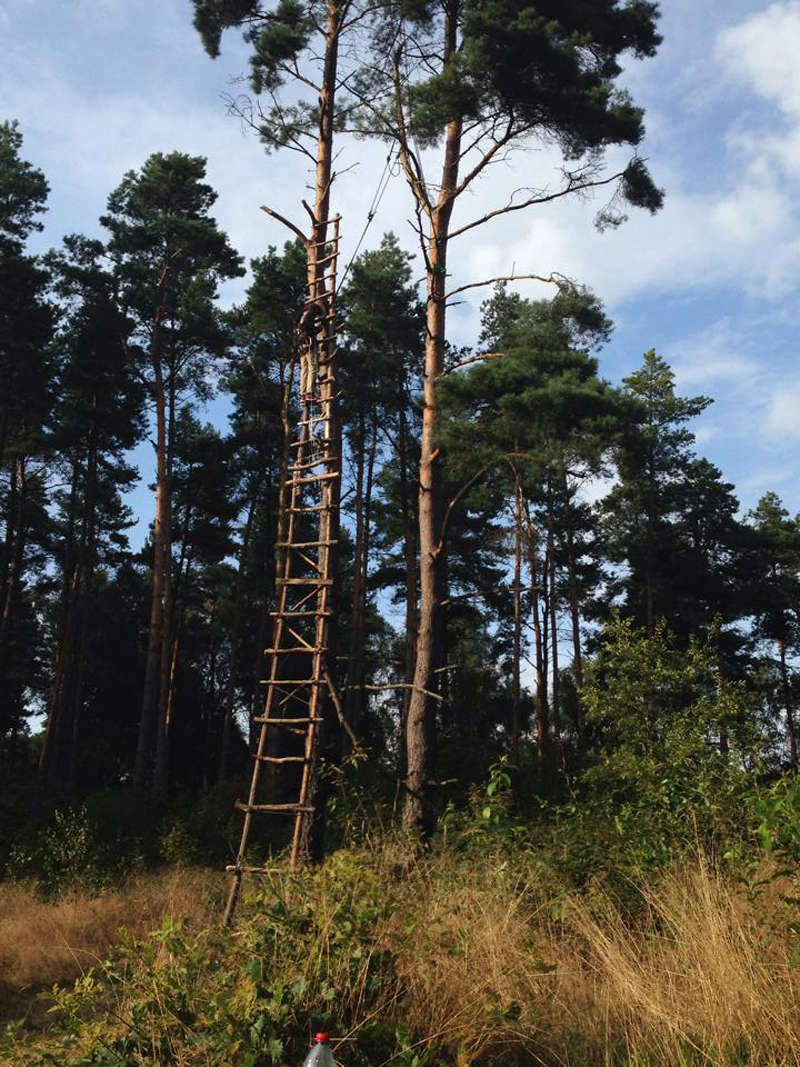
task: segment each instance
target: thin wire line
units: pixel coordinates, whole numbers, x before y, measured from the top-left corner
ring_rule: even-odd
[[[376,214],[389,183],[393,175],[392,166],[392,157],[396,147],[392,145],[386,159],[376,191],[367,214],[367,219],[354,251],[343,273],[336,290],[336,295],[340,291],[356,258],[371,224]]]

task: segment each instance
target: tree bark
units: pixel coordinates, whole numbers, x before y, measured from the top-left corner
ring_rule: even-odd
[[[398,757],[398,776],[401,781],[405,780],[407,773],[406,730],[416,663],[416,648],[418,624],[418,602],[417,531],[418,521],[409,484],[410,480],[408,447],[409,435],[407,411],[408,398],[405,380],[402,384],[402,398],[399,421],[398,445],[400,468],[400,490],[403,521],[403,537],[405,584],[405,615],[404,688],[399,736]]]
[[[173,648],[174,598],[172,571],[172,481],[173,475],[176,408],[175,385],[175,368],[171,367],[168,391],[164,505],[161,554],[163,601],[160,638],[158,697],[158,726],[153,784],[153,795],[156,800],[166,795],[169,782],[170,756],[172,728],[172,705],[170,699],[174,677],[174,652]]]
[[[330,214],[335,108],[340,37],[347,6],[339,0],[328,0],[325,30],[325,47],[319,101],[319,117],[315,179],[315,208],[316,230],[308,267],[309,292],[318,293],[325,274],[325,265],[316,260],[318,234],[329,236],[328,229]],[[307,798],[313,814],[303,816],[297,858],[300,865],[318,861],[322,856],[326,822],[327,784],[320,782],[319,768],[324,752],[332,756],[334,721],[330,701],[325,700],[322,707],[324,722],[319,724],[312,753]],[[335,360],[330,358],[326,367],[328,406],[330,415],[328,431],[336,454],[342,455],[341,428],[336,397]],[[328,526],[331,541],[338,539],[340,483],[337,479],[331,488],[332,508]],[[328,668],[334,678],[336,646],[335,606],[328,624]],[[320,554],[328,553],[329,571],[333,583],[332,601],[338,588],[337,562],[338,555],[333,547],[322,547]]]
[[[653,559],[653,537],[654,533],[656,484],[654,467],[655,460],[651,452],[648,467],[648,487],[645,559],[646,632],[649,637],[653,636],[655,625]]]
[[[553,500],[552,486],[548,486],[548,518],[547,547],[547,578],[549,585],[549,602],[551,645],[552,679],[551,717],[553,734],[557,742],[560,738],[560,689],[557,615],[557,593],[555,547],[552,510]]]
[[[94,423],[90,435],[85,496],[84,526],[80,544],[82,580],[77,616],[78,632],[75,661],[75,683],[72,704],[72,726],[67,771],[67,788],[69,796],[74,797],[78,782],[78,771],[80,764],[80,750],[91,599],[95,572],[97,529],[96,501],[98,456],[97,427]],[[96,396],[92,405],[96,407]]]
[[[793,703],[786,660],[786,652],[784,640],[779,638],[778,645],[782,686],[787,722],[787,730],[790,752],[790,762],[793,774],[797,774],[798,766],[798,755]]]
[[[228,777],[230,760],[231,735],[238,668],[238,649],[240,634],[244,594],[246,562],[249,550],[252,527],[257,503],[257,491],[254,487],[250,494],[250,500],[238,558],[233,615],[230,634],[229,671],[224,698],[223,721],[219,771],[219,779],[224,780]]]
[[[147,788],[152,738],[158,706],[158,694],[162,637],[164,618],[164,572],[165,536],[169,520],[170,499],[167,472],[167,426],[166,399],[160,349],[160,317],[163,312],[163,290],[151,344],[151,362],[154,378],[151,390],[156,410],[156,511],[154,527],[153,560],[153,586],[143,695],[134,767],[133,784],[135,793],[141,797]]]
[[[573,670],[576,688],[576,727],[579,748],[583,750],[586,746],[586,735],[585,712],[582,693],[583,687],[583,665],[578,591],[577,586],[576,564],[573,527],[569,488],[565,481],[564,485],[565,521],[565,528],[567,552],[567,574],[573,650]]]
[[[74,631],[75,603],[78,598],[81,578],[81,565],[80,552],[76,559],[75,544],[75,533],[78,485],[80,478],[80,461],[76,455],[73,461],[67,519],[62,580],[61,608],[56,649],[53,666],[53,679],[48,713],[38,767],[39,778],[53,785],[61,774],[60,759],[64,729],[63,718],[64,695],[67,689]]]
[[[363,407],[359,410],[355,444],[356,460],[356,472],[354,502],[355,523],[354,568],[349,650],[346,680],[345,705],[345,716],[351,727],[355,729],[359,694],[355,688],[358,684],[359,660],[363,655],[363,603],[364,581],[362,562],[364,547],[364,486],[365,464],[366,416]],[[342,739],[345,752],[350,747],[347,735]]]
[[[521,729],[521,685],[520,681],[521,667],[522,592],[521,585],[522,572],[521,493],[518,484],[515,490],[515,518],[514,611],[513,663],[512,668],[512,721],[510,753],[512,761],[516,764],[518,760]]]
[[[18,456],[14,466],[14,493],[13,548],[10,554],[2,616],[0,616],[0,690],[5,686],[8,652],[13,618],[22,577],[25,539],[24,510],[27,487],[27,478],[24,456]],[[2,722],[3,734],[8,725]]]
[[[463,121],[458,117],[450,121],[446,129],[444,155],[438,200],[431,214],[427,243],[427,329],[424,373],[419,495],[420,601],[414,684],[409,705],[406,734],[408,767],[403,821],[405,829],[423,841],[429,839],[435,826],[435,815],[432,801],[433,753],[436,735],[436,709],[429,693],[438,691],[438,657],[441,633],[441,611],[444,545],[441,536],[443,513],[443,484],[440,454],[435,442],[437,425],[437,382],[444,369],[446,329],[446,282],[449,231],[459,175]],[[447,71],[457,52],[457,4],[449,2],[445,14],[443,67]]]
[[[2,558],[0,556],[0,618],[2,618],[7,598],[8,586],[8,579],[13,551],[17,510],[17,476],[16,465],[11,465],[9,473],[9,482],[6,497],[6,503],[4,521],[4,532]]]
[[[351,636],[348,663],[347,694],[345,705],[345,716],[356,736],[360,730],[366,703],[364,687],[366,672],[366,617],[370,543],[371,539],[371,517],[374,470],[377,448],[377,424],[373,416],[368,450],[364,456],[366,445],[366,418],[362,411],[360,421],[358,446],[361,456],[357,464],[355,569],[353,591]],[[349,735],[345,733],[343,737],[344,752],[350,751],[351,743]]]
[[[544,650],[539,597],[540,590],[537,546],[535,533],[527,501],[524,501],[525,521],[528,544],[528,557],[531,585],[531,609],[534,632],[534,637],[536,672],[536,723],[537,753],[540,760],[544,757],[548,737],[547,706],[547,674]]]

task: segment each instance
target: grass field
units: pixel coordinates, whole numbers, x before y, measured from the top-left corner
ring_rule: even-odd
[[[65,1004],[72,1021],[42,1033],[42,1007],[28,1012],[28,1029],[18,1030],[4,1052],[10,1064],[292,1064],[301,1054],[314,1019],[324,1012],[338,1039],[337,1056],[343,1065],[498,1063],[623,1064],[800,1064],[800,972],[794,932],[797,909],[788,880],[778,876],[749,889],[699,858],[668,873],[622,906],[605,892],[563,893],[541,867],[488,856],[480,867],[445,852],[404,870],[389,845],[373,852],[343,852],[304,879],[274,876],[260,899],[244,905],[234,934],[222,933],[216,923],[223,885],[216,872],[187,869],[137,877],[125,888],[92,899],[78,894],[51,905],[34,903],[25,887],[5,887],[0,908],[0,956],[4,977],[5,1012],[32,1003],[35,990],[72,980],[92,967],[99,978]],[[99,961],[114,956],[120,926],[129,931],[121,965],[105,969]],[[183,922],[148,940],[134,938],[159,925],[167,915]]]

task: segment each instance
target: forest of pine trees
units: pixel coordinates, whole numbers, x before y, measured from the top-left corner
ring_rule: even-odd
[[[205,156],[162,147],[108,184],[103,213],[44,252],[43,221],[60,173],[42,173],[14,115],[0,123],[0,1018],[2,1063],[75,1067],[285,1067],[301,1061],[314,1028],[333,1031],[344,1067],[541,1065],[796,1064],[800,1037],[800,781],[800,523],[774,491],[745,500],[698,448],[711,396],[685,395],[654,324],[647,351],[621,351],[602,294],[550,264],[489,278],[464,278],[460,238],[492,241],[500,219],[544,216],[552,204],[594,201],[596,228],[613,231],[638,211],[643,233],[666,199],[644,157],[645,116],[623,77],[660,48],[658,5],[650,0],[192,0],[192,44],[211,61],[235,43],[248,64],[227,104],[246,135],[264,146],[265,200],[292,151],[307,170],[292,218],[252,206],[265,242],[247,262],[217,219],[221,200]],[[376,192],[340,160],[342,146],[377,145],[385,163]],[[405,196],[406,216],[383,235],[371,226],[389,182]],[[492,178],[500,164],[520,178],[510,197]],[[343,183],[350,181],[346,240],[338,244]],[[480,312],[453,325],[452,309],[463,302]]]
[[[302,306],[305,252],[298,242],[270,248],[250,264],[246,298],[234,307],[220,306],[218,285],[246,269],[210,214],[217,194],[205,183],[205,160],[178,153],[152,156],[109,193],[103,241],[72,234],[47,255],[31,256],[25,245],[46,207],[48,179],[25,160],[22,131],[10,122],[2,127],[3,208],[2,449],[3,518],[0,653],[4,803],[33,791],[47,804],[79,801],[100,790],[128,791],[153,799],[244,775],[269,636],[285,418],[297,419],[295,400],[283,411],[297,317]],[[770,492],[745,516],[721,471],[697,453],[692,425],[712,399],[678,396],[670,367],[651,349],[618,387],[601,376],[603,349],[613,328],[597,296],[564,284],[552,298],[530,301],[500,282],[482,305],[481,330],[470,349],[445,350],[436,388],[442,487],[438,732],[438,776],[453,777],[463,758],[476,781],[501,754],[546,768],[583,765],[598,742],[583,696],[587,665],[598,655],[611,617],[630,620],[647,637],[664,625],[683,649],[693,641],[712,642],[720,676],[747,684],[753,721],[768,730],[770,762],[777,768],[797,766],[795,658],[800,650],[800,521]],[[342,291],[343,550],[337,603],[342,651],[335,666],[348,720],[371,761],[366,772],[384,792],[407,774],[406,726],[418,641],[420,530],[417,492],[422,434],[425,307],[413,283],[413,260],[389,233],[355,259]],[[155,519],[142,543],[128,494],[139,484],[149,485]],[[225,398],[227,425],[207,422],[207,401]],[[131,460],[143,442],[153,445],[151,459],[137,468]]]

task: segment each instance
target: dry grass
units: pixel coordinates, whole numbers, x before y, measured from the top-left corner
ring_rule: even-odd
[[[110,948],[118,942],[122,926],[135,935],[142,935],[159,925],[165,916],[181,917],[197,924],[208,923],[218,896],[221,876],[211,871],[174,870],[167,872],[134,877],[122,887],[97,896],[78,891],[55,903],[44,903],[37,900],[29,886],[4,882],[0,888],[0,982],[5,998],[18,1002],[20,994],[58,983],[69,982],[105,958]]]
[[[539,869],[486,858],[479,866],[443,854],[400,874],[397,853],[387,848],[370,853],[352,853],[306,885],[313,922],[297,942],[291,934],[266,943],[243,907],[238,934],[222,946],[218,964],[202,974],[191,993],[212,1004],[220,975],[234,981],[253,954],[260,954],[273,980],[306,974],[311,1001],[323,978],[336,989],[336,1014],[351,1021],[350,1041],[375,1018],[409,1032],[418,1047],[436,1049],[436,1062],[498,1064],[507,1062],[570,1065],[661,1065],[666,1063],[761,1067],[800,1065],[800,969],[794,969],[791,924],[798,917],[789,883],[776,881],[755,897],[698,858],[642,890],[643,902],[634,919],[605,898],[558,895]],[[54,906],[35,905],[23,895],[4,899],[0,908],[0,966],[17,984],[61,981],[104,954],[121,924],[140,932],[157,924],[166,912],[204,925],[213,916],[204,900],[219,899],[219,876],[179,872],[141,879],[122,892],[94,900],[73,900]],[[354,940],[342,941],[342,921],[352,922],[363,899],[388,902],[353,937],[363,940],[364,954],[353,955]],[[268,889],[270,898],[284,896],[288,906],[305,899],[290,878],[276,877]],[[392,961],[377,990],[370,981],[369,960],[385,956]],[[180,1034],[175,1032],[176,1063],[205,1063],[180,1046]],[[119,1013],[137,998],[135,985],[120,991]],[[348,1044],[342,1044],[338,1058],[348,1063]]]
[[[790,926],[799,919],[790,884],[783,878],[753,897],[728,875],[713,871],[700,857],[642,890],[644,907],[634,920],[606,898],[562,897],[554,909],[553,887],[538,873],[522,877],[501,865],[472,870],[450,869],[444,858],[413,874],[401,892],[406,902],[413,901],[414,929],[401,935],[391,924],[380,938],[395,954],[403,996],[397,1002],[396,1018],[425,1044],[449,1046],[461,1062],[500,1061],[514,1048],[538,1060],[607,1064],[616,1058],[635,1063],[700,1062],[707,1064],[800,1064],[800,970],[792,962],[797,943]]]
[[[611,1037],[640,1059],[655,1058],[657,1062],[694,1053],[706,1063],[740,1062],[772,1064],[800,1064],[800,971],[793,966],[794,947],[789,925],[797,920],[797,908],[785,898],[790,886],[778,882],[755,899],[700,860],[666,877],[658,886],[645,890],[646,918],[634,928],[613,908],[600,918],[581,901],[572,902],[570,924],[577,938],[572,955],[566,954],[562,965],[570,971],[589,1010],[586,1027],[596,1047],[608,1044]]]

